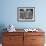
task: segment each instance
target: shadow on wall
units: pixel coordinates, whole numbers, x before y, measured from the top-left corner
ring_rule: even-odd
[[[6,28],[4,24],[0,24],[0,43],[2,43],[2,36],[3,36],[2,32],[4,32],[7,31],[2,29]]]

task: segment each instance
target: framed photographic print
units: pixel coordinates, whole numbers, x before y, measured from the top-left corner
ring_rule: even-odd
[[[35,21],[35,7],[18,7],[17,10],[17,19],[18,21],[29,22]]]

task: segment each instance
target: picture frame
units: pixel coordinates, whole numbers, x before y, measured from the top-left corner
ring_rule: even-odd
[[[18,7],[17,10],[17,21],[28,22],[34,22],[35,20],[35,7]]]

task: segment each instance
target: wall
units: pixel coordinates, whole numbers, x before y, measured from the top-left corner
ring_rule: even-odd
[[[46,7],[45,3],[46,5],[46,0],[0,0],[0,27],[3,26],[1,27],[6,27],[10,24],[12,24],[17,28],[30,28],[28,27],[32,28],[30,27],[35,28],[39,27],[45,29],[46,27]],[[17,7],[29,7],[27,6],[31,7],[35,7],[35,22],[18,22],[17,19]]]

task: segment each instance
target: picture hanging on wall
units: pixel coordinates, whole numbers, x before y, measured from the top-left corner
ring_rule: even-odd
[[[35,7],[18,7],[17,10],[17,21],[28,22],[34,22],[35,20]]]

